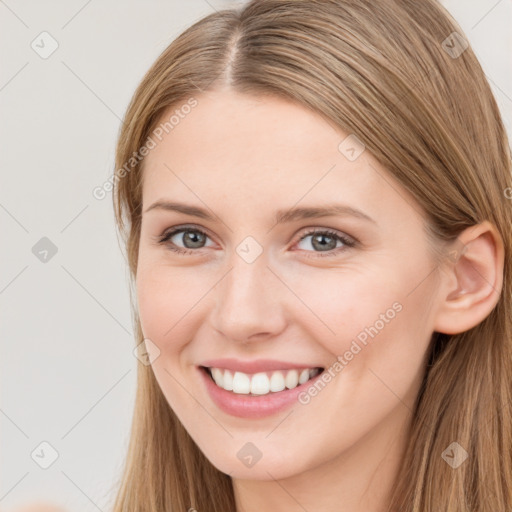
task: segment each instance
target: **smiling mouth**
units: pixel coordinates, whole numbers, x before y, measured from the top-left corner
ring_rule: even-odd
[[[238,394],[243,394],[251,396],[259,396],[266,395],[292,389],[304,384],[323,372],[324,368],[320,367],[316,367],[297,370],[298,369],[282,370],[256,373],[250,374],[242,372],[210,367],[200,366],[201,370],[207,373],[213,382],[220,388]]]

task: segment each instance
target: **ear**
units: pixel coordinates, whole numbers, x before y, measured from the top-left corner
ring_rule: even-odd
[[[440,304],[435,318],[434,331],[449,334],[457,334],[468,330],[477,325],[488,316],[498,301],[503,286],[504,248],[503,241],[495,226],[487,221],[468,228],[448,247],[447,256],[443,262],[443,266],[446,270],[439,288],[440,294]]]

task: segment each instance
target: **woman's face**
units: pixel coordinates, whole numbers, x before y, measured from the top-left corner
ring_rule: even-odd
[[[427,348],[435,327],[437,280],[419,208],[413,199],[354,138],[307,109],[283,99],[247,96],[225,90],[198,95],[192,108],[177,108],[172,129],[160,130],[144,165],[143,212],[137,275],[137,294],[141,324],[155,375],[166,399],[202,452],[220,471],[242,479],[283,478],[317,468],[354,453],[354,448],[392,442],[409,417],[423,376]],[[202,366],[233,370],[226,376],[218,370],[228,390],[221,390],[205,372]],[[199,215],[153,205],[157,202],[179,203],[205,212]],[[337,206],[338,210],[319,216],[313,210]],[[159,243],[174,227],[182,230]],[[314,377],[294,388],[298,378]],[[324,368],[317,376],[305,369]]]

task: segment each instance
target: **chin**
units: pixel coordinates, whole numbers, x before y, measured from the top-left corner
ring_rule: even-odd
[[[220,471],[235,479],[267,481],[284,479],[300,473],[307,469],[302,467],[293,459],[280,452],[274,453],[265,453],[260,451],[261,456],[258,460],[256,454],[256,449],[248,442],[241,445],[243,447],[235,449],[233,458],[226,458],[226,450],[221,457],[208,458],[214,467]],[[255,457],[251,460],[250,456],[245,455],[251,450],[254,450]]]

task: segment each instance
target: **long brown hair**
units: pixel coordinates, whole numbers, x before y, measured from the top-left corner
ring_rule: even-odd
[[[118,139],[113,197],[117,226],[122,236],[132,280],[136,278],[142,199],[143,146],[150,146],[163,115],[175,107],[184,116],[201,92],[223,86],[252,95],[277,95],[313,109],[346,132],[355,134],[372,154],[415,198],[427,217],[429,231],[438,242],[453,241],[464,229],[489,219],[503,237],[505,253],[503,285],[498,303],[481,324],[457,335],[434,333],[424,381],[416,402],[409,439],[389,510],[404,512],[512,511],[512,214],[511,151],[499,110],[483,71],[461,28],[436,0],[254,0],[238,8],[212,13],[188,28],[164,50],[142,80],[129,104]],[[166,401],[149,365],[138,364],[138,386],[127,457],[113,508],[114,512],[157,512],[195,508],[199,512],[236,512],[231,478],[214,468],[194,443]],[[468,459],[455,470],[443,460],[442,452],[455,441],[469,453]],[[137,312],[133,307],[137,345],[143,338]]]

